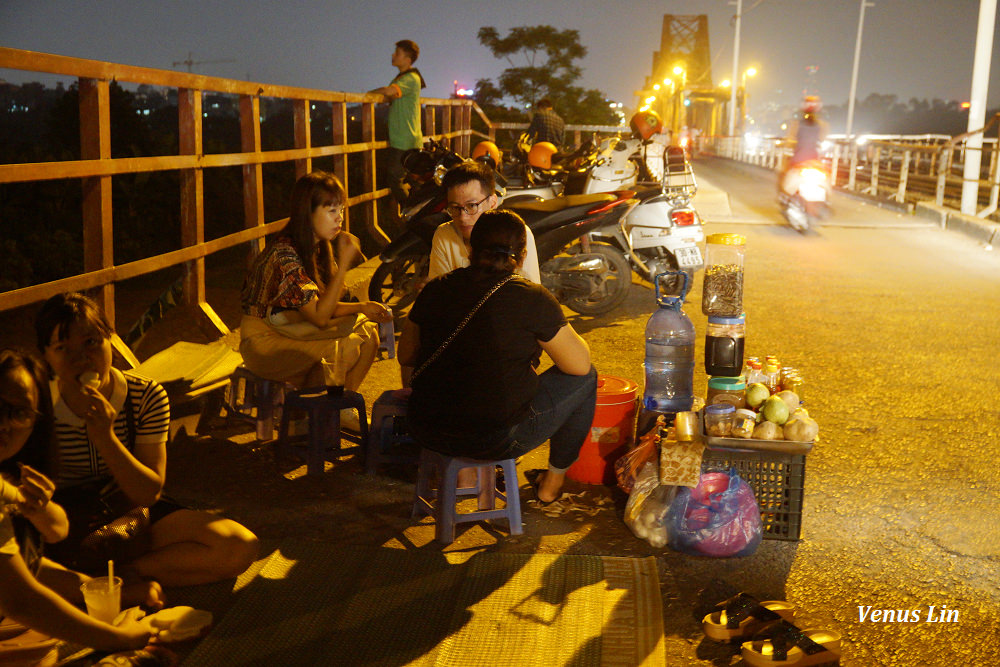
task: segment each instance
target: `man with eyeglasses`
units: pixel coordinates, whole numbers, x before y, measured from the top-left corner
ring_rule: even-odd
[[[433,238],[428,279],[432,279],[458,268],[469,266],[469,240],[473,228],[482,213],[494,209],[498,203],[493,172],[487,165],[469,160],[453,168],[444,177],[442,185],[447,191],[447,202],[446,210],[451,218],[450,222],[441,224],[436,230]],[[527,231],[526,257],[519,273],[536,284],[541,284],[535,240],[529,227]]]

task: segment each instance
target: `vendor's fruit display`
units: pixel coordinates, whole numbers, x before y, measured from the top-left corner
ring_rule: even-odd
[[[800,405],[799,397],[795,392],[784,390],[776,394],[771,395],[756,405],[759,409],[756,413],[755,425],[749,435],[746,428],[740,428],[739,421],[732,431],[732,437],[765,440],[785,440],[799,442],[812,442],[816,440],[819,430],[817,422],[809,416],[808,411]]]

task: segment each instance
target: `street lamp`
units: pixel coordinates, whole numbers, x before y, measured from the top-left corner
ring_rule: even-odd
[[[747,77],[754,77],[759,71],[754,67],[750,67],[744,71],[741,77],[740,98],[741,98],[740,121],[740,133],[742,134],[744,127],[748,109]]]

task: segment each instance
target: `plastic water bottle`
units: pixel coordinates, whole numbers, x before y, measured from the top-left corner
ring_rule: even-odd
[[[645,331],[645,379],[644,406],[647,410],[664,413],[673,413],[691,410],[693,400],[693,386],[695,331],[691,321],[681,308],[688,288],[688,276],[682,272],[669,271],[657,276],[655,280],[658,309],[648,320]],[[660,294],[660,280],[661,276],[684,276],[680,296],[665,296]]]

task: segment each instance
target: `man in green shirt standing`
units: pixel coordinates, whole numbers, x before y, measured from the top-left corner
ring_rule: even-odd
[[[390,103],[388,118],[388,135],[389,147],[386,152],[386,174],[389,186],[396,201],[402,203],[408,194],[407,188],[403,182],[405,174],[402,164],[402,157],[405,150],[422,147],[422,138],[420,112],[420,90],[426,86],[421,74],[413,65],[419,55],[419,46],[411,40],[401,40],[396,43],[391,62],[400,72],[388,85],[368,92],[384,95]]]

